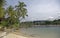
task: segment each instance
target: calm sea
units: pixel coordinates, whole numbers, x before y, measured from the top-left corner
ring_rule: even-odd
[[[60,27],[31,27],[29,28],[24,28],[20,29],[21,32],[25,34],[30,36],[30,38],[60,38]]]

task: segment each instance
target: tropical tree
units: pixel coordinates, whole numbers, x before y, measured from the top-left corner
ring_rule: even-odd
[[[11,6],[7,7],[6,9],[4,8],[5,2],[5,0],[0,0],[0,25],[3,29],[4,27],[5,32],[8,28],[12,29],[11,28],[17,29],[15,28],[19,28],[21,18],[20,20],[18,19],[22,17],[23,18],[25,18],[26,14],[27,16],[27,11],[26,6],[24,2],[19,2],[18,5],[14,6],[17,8],[15,8]],[[9,17],[5,18],[5,15],[8,14],[7,16]]]
[[[7,18],[9,23],[8,22],[9,25],[7,26],[11,27],[9,26],[14,27],[16,26],[14,25],[18,26],[19,24],[19,18],[16,17],[17,12],[16,12],[12,6],[9,6],[6,11],[7,12],[9,17]]]
[[[5,0],[0,0],[0,22],[2,20],[5,14],[5,10],[3,6],[5,5]]]
[[[4,0],[0,0],[0,7],[3,7],[4,6],[6,1]]]
[[[0,13],[1,15],[0,15],[0,18],[2,21],[0,22],[0,24],[2,27],[10,27],[11,26],[11,27],[16,27],[19,26],[20,22],[21,19],[19,20],[20,17],[25,18],[26,15],[27,15],[27,9],[25,8],[26,6],[24,2],[19,2],[18,5],[16,5],[16,8],[14,9],[14,7],[10,6],[9,7],[8,6],[6,10],[5,9],[4,10],[2,6],[4,5],[3,3],[4,3],[5,0],[4,0],[3,3],[0,3],[3,4],[0,9]],[[8,14],[8,17],[7,18],[5,18],[5,15]],[[5,11],[6,11],[6,12]],[[2,19],[3,19],[3,20]]]
[[[17,16],[17,18],[23,17],[23,19],[26,15],[27,17],[27,9],[25,8],[26,6],[27,5],[23,2],[19,2],[19,4],[15,6],[16,8],[17,13],[18,12],[16,16]]]

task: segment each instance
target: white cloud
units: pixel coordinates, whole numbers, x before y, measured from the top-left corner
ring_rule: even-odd
[[[33,4],[31,4],[28,10],[30,12],[28,14],[30,19],[29,20],[38,20],[38,19],[42,20],[48,18],[50,17],[48,16],[53,16],[54,17],[58,15],[55,15],[59,12],[60,12],[59,6],[57,2],[56,1],[58,0],[39,0],[42,2],[40,2],[37,0],[33,2]],[[35,3],[36,4],[34,4],[34,3]],[[33,18],[34,19],[32,19],[32,18]]]
[[[8,4],[7,7],[9,5],[13,5],[13,6],[18,4],[18,1],[22,1],[26,3],[28,11],[28,18],[27,16],[25,20],[29,21],[30,20],[41,20],[49,18],[49,16],[51,16],[55,18],[59,16],[60,14],[57,13],[60,13],[60,0],[15,0],[17,1],[13,0],[7,0]]]
[[[54,2],[51,1],[51,2],[46,1],[46,5],[45,3],[41,4],[43,3],[40,4],[40,3],[36,5],[31,5],[30,10],[33,12],[43,12],[43,13],[47,12],[51,13],[49,12],[54,12],[59,10],[59,9],[58,5]]]

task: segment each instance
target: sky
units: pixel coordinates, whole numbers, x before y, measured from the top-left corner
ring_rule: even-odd
[[[25,2],[25,3],[27,6],[28,13],[27,11],[28,16],[29,17],[27,17],[24,19],[22,20],[27,21],[39,20],[43,20],[52,19],[52,20],[58,18],[56,17],[60,16],[60,0],[7,0],[7,6],[11,5],[14,6],[18,4],[18,1]]]

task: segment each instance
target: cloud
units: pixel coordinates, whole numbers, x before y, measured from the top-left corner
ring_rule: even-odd
[[[9,0],[8,4],[11,5],[11,4],[14,5],[18,4],[18,1],[22,1],[26,3],[28,11],[28,18],[27,16],[25,20],[43,20],[47,18],[49,18],[49,16],[54,17],[58,17],[58,14],[56,13],[60,13],[60,0],[15,0],[17,1],[13,0],[13,3],[12,0]]]
[[[56,17],[57,15],[56,14],[60,12],[59,6],[57,0],[40,0],[40,1],[39,0],[35,0],[32,4],[30,4],[30,7],[28,7],[28,11],[29,13],[28,14],[29,15],[29,18],[28,18],[29,20],[43,20],[50,17],[49,16]],[[30,18],[30,19],[29,18]],[[33,19],[32,18],[33,18]]]
[[[47,1],[49,0],[42,1],[44,0],[42,0],[40,4],[40,1],[39,4],[31,4],[31,7],[30,8],[32,12],[49,12],[58,11],[59,9],[59,8],[55,1],[51,0]]]

